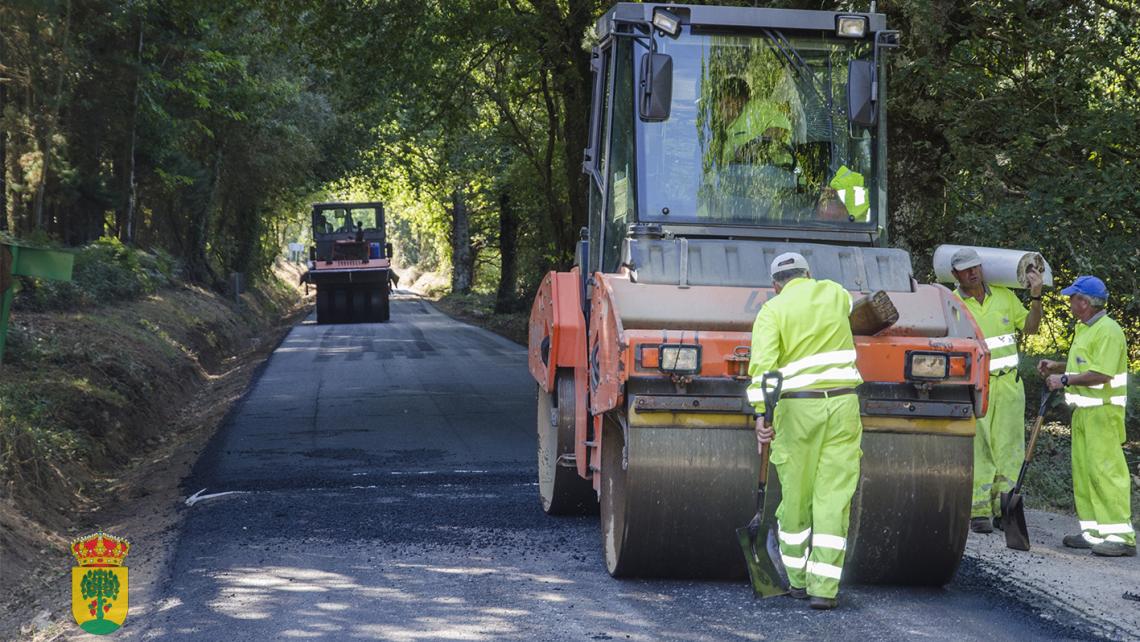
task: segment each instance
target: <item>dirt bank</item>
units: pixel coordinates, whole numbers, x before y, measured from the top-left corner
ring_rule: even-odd
[[[257,368],[304,309],[304,300],[290,284],[296,283],[295,269],[282,265],[279,281],[242,294],[240,302],[193,286],[168,287],[143,300],[74,312],[13,315],[9,350],[0,374],[0,568],[11,590],[0,596],[0,639],[53,636],[70,615],[70,598],[59,579],[75,565],[67,551],[68,540],[101,528],[131,540],[152,538],[171,528],[178,482]],[[132,548],[132,584],[146,574],[161,572],[153,546]]]

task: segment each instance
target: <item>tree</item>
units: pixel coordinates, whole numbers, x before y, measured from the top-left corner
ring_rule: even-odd
[[[517,271],[518,221],[513,209],[509,193],[503,191],[499,199],[499,223],[500,276],[496,296],[495,311],[500,314],[514,311],[517,306],[517,296],[516,291],[518,275]]]
[[[104,569],[94,569],[88,571],[81,580],[80,586],[82,597],[92,601],[87,604],[89,613],[95,618],[96,622],[83,624],[84,629],[94,633],[100,633],[109,632],[103,624],[106,614],[113,606],[112,600],[117,600],[120,589],[120,583],[118,577],[113,571]],[[118,628],[117,624],[109,630]]]

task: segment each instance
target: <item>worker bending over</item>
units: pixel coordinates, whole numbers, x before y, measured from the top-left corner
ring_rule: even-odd
[[[1125,418],[1127,382],[1127,349],[1124,335],[1118,323],[1107,316],[1104,309],[1108,296],[1107,288],[1101,280],[1092,276],[1081,276],[1069,287],[1060,292],[1069,296],[1070,311],[1078,321],[1067,362],[1040,360],[1038,368],[1050,390],[1064,389],[1066,402],[1074,407],[1072,418],[1072,470],[1074,499],[1081,532],[1063,537],[1063,544],[1070,548],[1091,549],[1094,554],[1111,557],[1136,555],[1135,532],[1131,523],[1130,494],[1131,480],[1122,447],[1125,437]]]
[[[794,598],[810,597],[812,609],[834,609],[847,545],[851,500],[858,481],[862,428],[858,398],[854,388],[863,382],[855,364],[856,354],[848,317],[852,308],[852,297],[838,282],[811,279],[807,261],[798,253],[783,253],[774,260],[770,269],[776,294],[759,311],[752,330],[749,399],[758,414],[756,430],[759,443],[771,442],[771,462],[776,466],[783,496],[777,510],[779,546]],[[764,402],[761,380],[764,373],[775,369],[783,373],[783,391],[775,410],[774,427],[763,421]]]
[[[1030,291],[1031,305],[1028,311],[1013,292],[1004,287],[985,283],[980,256],[973,248],[961,248],[951,258],[952,273],[960,286],[955,292],[973,316],[991,353],[989,372],[989,401],[987,414],[977,420],[974,449],[973,495],[970,528],[976,533],[992,533],[994,525],[1000,529],[1000,495],[1012,489],[1025,455],[1025,400],[1024,385],[1018,374],[1018,346],[1016,333],[1035,334],[1038,330],[1042,313],[1041,302],[1042,277],[1033,267],[1026,271]]]

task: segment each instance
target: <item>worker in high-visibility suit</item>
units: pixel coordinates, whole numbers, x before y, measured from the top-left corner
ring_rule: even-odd
[[[1070,311],[1078,321],[1066,362],[1041,359],[1038,368],[1050,390],[1064,390],[1066,403],[1074,407],[1071,420],[1073,492],[1081,533],[1063,536],[1063,544],[1069,548],[1090,549],[1096,555],[1111,557],[1136,556],[1136,538],[1131,519],[1131,478],[1122,448],[1125,437],[1125,413],[1127,402],[1127,348],[1124,334],[1116,321],[1106,316],[1107,288],[1100,279],[1092,276],[1081,276],[1060,293],[1069,296]]]
[[[1027,270],[1026,276],[1029,286],[1031,303],[1029,311],[1013,292],[1004,287],[986,283],[979,255],[973,248],[961,248],[951,258],[952,273],[960,284],[955,292],[975,319],[990,351],[989,380],[989,400],[987,414],[977,420],[974,442],[973,493],[970,528],[975,533],[992,533],[995,526],[1001,528],[1000,495],[1012,489],[1025,455],[1025,391],[1018,372],[1018,352],[1017,331],[1028,336],[1038,331],[1042,314],[1041,300],[1042,276],[1034,269]]]
[[[731,163],[769,164],[779,166],[790,166],[793,160],[790,147],[792,125],[788,114],[789,106],[766,96],[753,97],[747,83],[739,77],[729,77],[723,84],[718,102],[720,115],[726,124],[721,161],[722,166]]]
[[[855,365],[856,356],[849,318],[853,303],[850,293],[833,281],[812,279],[806,259],[795,252],[778,255],[770,267],[776,295],[761,306],[753,327],[749,373],[753,380],[746,392],[759,417],[755,426],[759,443],[771,442],[771,462],[778,470],[782,499],[777,511],[779,547],[794,598],[810,597],[812,609],[834,608],[846,551],[851,501],[858,480],[862,430],[859,401],[854,389],[863,381]],[[775,370],[783,374],[782,393],[775,410],[774,427],[763,422],[764,400],[760,382],[764,373]]]

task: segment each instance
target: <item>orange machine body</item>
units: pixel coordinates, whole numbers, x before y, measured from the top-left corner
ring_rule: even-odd
[[[573,369],[576,385],[575,458],[579,475],[599,483],[594,473],[600,460],[602,414],[626,403],[626,385],[631,378],[671,381],[680,394],[695,379],[737,383],[741,393],[738,400],[717,398],[718,408],[700,408],[701,398],[678,395],[678,403],[698,406],[672,408],[678,410],[751,413],[742,392],[748,381],[752,323],[763,302],[776,295],[772,288],[638,284],[628,269],[615,274],[595,273],[589,302],[590,318],[586,324],[578,268],[568,273],[550,272],[540,286],[530,318],[529,368],[543,390],[551,391],[557,368]],[[912,292],[888,292],[900,315],[899,321],[876,336],[855,336],[858,369],[866,383],[907,384],[905,365],[910,352],[931,352],[953,354],[958,365],[939,385],[969,387],[973,403],[968,417],[984,415],[988,401],[989,352],[975,322],[961,302],[944,286],[915,284]],[[661,344],[691,344],[701,346],[700,369],[695,375],[679,376],[659,370]],[[905,417],[905,405],[893,409],[893,415]],[[856,299],[864,293],[851,292]]]

